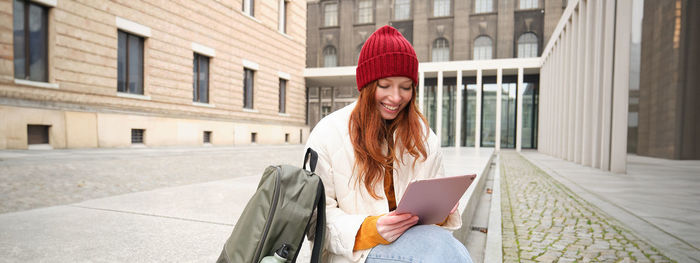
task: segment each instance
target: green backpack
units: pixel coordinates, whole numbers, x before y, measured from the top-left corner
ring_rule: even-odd
[[[311,227],[315,228],[313,235],[314,242],[312,253],[311,262],[319,262],[323,244],[325,225],[325,191],[320,177],[314,173],[318,156],[310,147],[305,154],[303,168],[287,165],[270,166],[265,171],[260,181],[256,192],[247,204],[227,241],[217,262],[244,263],[242,262],[257,263],[264,257],[271,255],[285,245],[288,253],[286,262],[295,262],[305,237]],[[306,161],[310,161],[310,171],[306,170]],[[317,216],[313,219],[314,211]]]

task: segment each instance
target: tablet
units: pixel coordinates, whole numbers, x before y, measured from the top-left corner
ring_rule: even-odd
[[[464,175],[449,177],[436,178],[414,181],[409,184],[396,210],[396,214],[407,213],[419,216],[419,220],[418,224],[438,224],[443,222],[468,188],[477,175],[473,174],[471,175]]]

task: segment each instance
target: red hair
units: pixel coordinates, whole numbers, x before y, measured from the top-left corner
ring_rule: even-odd
[[[349,133],[355,156],[354,171],[358,171],[357,183],[362,182],[371,196],[377,200],[381,197],[374,192],[374,185],[383,181],[384,172],[393,167],[393,163],[406,153],[414,157],[413,168],[417,160],[421,157],[425,160],[427,156],[425,142],[428,132],[428,124],[425,118],[420,112],[416,104],[416,94],[415,85],[412,86],[412,97],[406,106],[393,121],[388,122],[383,119],[376,105],[375,94],[377,87],[377,81],[373,81],[361,89],[357,104],[351,114],[349,122]],[[396,141],[394,142],[394,132]]]

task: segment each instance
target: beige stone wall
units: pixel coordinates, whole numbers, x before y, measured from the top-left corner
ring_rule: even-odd
[[[241,13],[241,1],[80,1],[58,0],[56,6],[49,9],[49,83],[59,88],[49,88],[15,83],[13,68],[12,1],[2,0],[0,6],[0,28],[0,103],[3,119],[11,119],[15,121],[0,123],[0,130],[24,131],[24,135],[10,135],[4,132],[0,133],[0,148],[26,148],[26,127],[14,127],[38,111],[39,119],[52,121],[51,142],[54,148],[71,147],[122,147],[130,136],[129,127],[149,124],[147,140],[149,145],[195,145],[201,141],[201,129],[212,127],[214,144],[236,144],[250,141],[250,136],[242,133],[258,130],[258,143],[279,143],[284,141],[284,133],[289,129],[291,137],[299,138],[299,129],[305,130],[305,90],[303,72],[305,66],[306,2],[292,1],[288,3],[286,35],[278,31],[278,0],[256,1],[254,18]],[[152,35],[144,41],[144,95],[138,98],[121,96],[117,92],[117,17],[131,21],[150,29]],[[193,55],[192,42],[215,49],[215,56],[210,59],[209,86],[209,105],[194,105],[192,97],[192,65]],[[254,111],[243,110],[243,59],[260,65],[255,74]],[[287,84],[286,114],[278,114],[278,92],[279,72],[289,74],[290,79]],[[110,112],[125,113],[112,116]]]

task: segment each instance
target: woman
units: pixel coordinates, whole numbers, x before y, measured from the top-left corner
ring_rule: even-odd
[[[319,156],[316,172],[322,179],[326,190],[326,210],[327,226],[323,262],[471,262],[468,252],[447,230],[455,230],[461,226],[461,219],[458,212],[454,212],[440,225],[416,225],[418,217],[408,214],[395,214],[394,210],[409,183],[413,180],[443,176],[444,171],[438,137],[428,128],[426,119],[419,111],[416,104],[418,61],[411,45],[397,30],[389,26],[384,26],[372,34],[365,43],[360,55],[356,72],[356,78],[360,95],[356,102],[325,117],[314,127],[306,146],[316,150]]]

